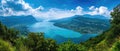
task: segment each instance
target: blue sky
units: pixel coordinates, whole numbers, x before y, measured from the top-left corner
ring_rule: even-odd
[[[106,17],[110,17],[110,13],[114,7],[120,3],[120,0],[0,0],[0,14],[1,12],[0,16],[14,16],[12,15],[16,16],[27,15],[31,15],[38,19],[40,18],[49,20],[54,19],[58,19],[62,18],[69,17],[76,15],[83,15],[87,14],[92,15],[101,15]]]
[[[120,0],[26,0],[24,1],[30,3],[31,6],[36,7],[40,6],[41,5],[45,7],[45,8],[49,8],[53,7],[63,9],[72,9],[78,6],[80,6],[86,8],[90,7],[91,6],[97,6],[95,7],[105,6],[109,8],[110,9],[111,9],[120,3]]]

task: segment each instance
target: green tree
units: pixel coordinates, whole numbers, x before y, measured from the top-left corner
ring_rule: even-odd
[[[31,51],[31,49],[30,49],[26,46],[25,45],[25,39],[27,38],[23,37],[20,37],[16,39],[15,42],[16,51]]]
[[[14,28],[8,28],[5,26],[0,22],[0,38],[1,38],[5,40],[10,40],[11,41],[17,38],[19,36],[16,36],[20,33],[18,31],[13,29]]]
[[[73,43],[74,42],[68,41],[66,42],[65,42],[59,45],[58,50],[59,51],[78,51],[79,47],[78,45]]]
[[[51,39],[45,39],[44,37],[44,33],[29,33],[26,39],[25,40],[24,45],[26,46],[33,51],[56,51],[56,48],[57,46],[55,41]]]
[[[119,41],[114,44],[116,45],[113,45],[113,49],[111,50],[116,51],[120,51],[120,41]]]
[[[4,41],[0,39],[0,51],[15,51],[14,47],[8,42],[6,41]]]
[[[113,21],[112,19],[112,24],[117,24],[115,25],[120,24],[120,5],[119,5],[113,9],[113,13],[112,11],[111,14]]]

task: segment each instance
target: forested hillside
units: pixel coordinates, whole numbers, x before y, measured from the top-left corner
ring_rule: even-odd
[[[103,16],[99,16],[98,14],[97,16],[89,16],[89,15],[85,15],[85,16],[79,16],[79,15],[76,15],[68,18],[63,18],[63,19],[55,20],[53,22],[55,22],[55,24],[54,25],[59,27],[66,28],[66,29],[69,29],[74,31],[80,32],[81,34],[99,34],[106,30],[110,27],[110,22],[109,22],[109,19],[105,19],[104,17],[103,19],[99,19],[102,18]],[[99,18],[99,17],[101,17]],[[99,16],[99,17],[98,16]]]
[[[111,21],[111,25],[110,29],[104,32],[103,31],[103,35],[102,33],[101,35],[94,38],[92,38],[89,40],[85,42],[80,44],[81,48],[82,51],[120,51],[120,5],[119,5],[113,9],[113,12],[111,12],[112,20]]]
[[[45,39],[43,35],[45,34],[41,33],[35,33],[29,32],[28,35],[23,37],[24,36],[18,36],[20,35],[19,31],[13,30],[15,29],[9,28],[9,29],[1,23],[0,24],[0,51],[56,51],[57,49],[56,48],[57,46],[55,41],[51,39]]]

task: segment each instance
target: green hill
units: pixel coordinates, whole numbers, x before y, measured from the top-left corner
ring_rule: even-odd
[[[120,51],[120,5],[119,5],[113,9],[115,11],[111,12],[112,20],[111,21],[111,25],[110,29],[102,33],[104,34],[101,34],[101,35],[94,38],[92,38],[85,42],[80,44],[81,48],[82,51]]]
[[[67,18],[65,18],[57,20],[52,21],[55,22],[54,25],[60,27],[68,29],[79,32],[82,34],[99,34],[106,30],[110,27],[110,24],[109,19],[104,19],[106,18],[100,19],[100,18],[104,17],[99,15],[93,16],[88,15],[82,16],[77,15]],[[99,16],[99,17],[98,18],[98,16]]]

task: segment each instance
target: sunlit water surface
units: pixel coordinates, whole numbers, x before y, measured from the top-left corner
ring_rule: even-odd
[[[32,32],[42,32],[46,33],[44,34],[46,38],[51,38],[56,40],[58,44],[59,43],[64,42],[70,40],[76,43],[82,42],[91,38],[92,37],[94,37],[98,34],[81,34],[77,32],[67,29],[58,27],[53,25],[55,23],[52,22],[44,21],[42,22],[38,22],[30,26],[29,25],[29,30]]]

